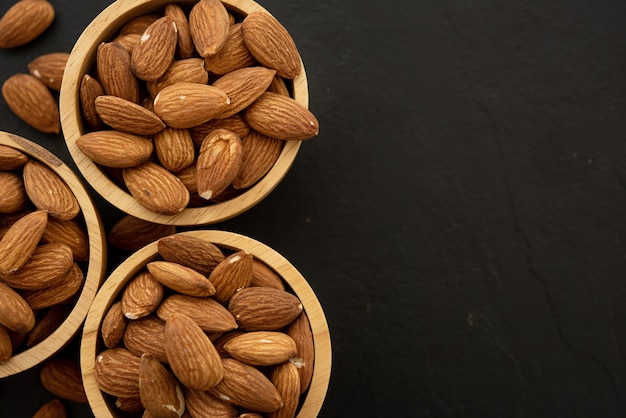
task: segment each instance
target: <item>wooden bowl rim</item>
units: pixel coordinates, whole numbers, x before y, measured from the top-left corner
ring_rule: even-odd
[[[12,147],[23,152],[32,158],[43,163],[60,176],[69,186],[78,200],[87,229],[89,244],[89,255],[87,271],[83,288],[76,303],[66,319],[53,333],[36,345],[18,353],[5,362],[0,363],[0,378],[7,377],[29,369],[43,362],[61,350],[77,333],[83,323],[105,273],[106,265],[106,246],[104,229],[100,216],[90,196],[81,181],[72,170],[57,157],[45,148],[27,139],[11,133],[0,131],[0,144]]]
[[[110,203],[122,211],[138,218],[157,223],[185,226],[214,224],[235,217],[257,204],[273,191],[287,174],[296,157],[302,141],[285,141],[283,150],[273,167],[260,181],[237,197],[205,207],[184,209],[181,213],[171,216],[162,215],[151,211],[142,206],[127,192],[114,183],[108,176],[104,175],[99,167],[77,147],[76,142],[84,131],[79,102],[79,92],[82,76],[88,72],[94,61],[97,47],[100,43],[111,38],[123,23],[134,17],[159,9],[170,3],[187,4],[194,3],[195,0],[174,1],[170,0],[142,0],[130,1],[118,0],[101,12],[85,29],[72,49],[65,70],[59,98],[62,129],[69,152],[77,167],[91,187]],[[302,63],[301,72],[293,81],[293,96],[296,101],[308,108],[309,97],[306,73]],[[228,8],[244,14],[254,11],[270,12],[252,0],[221,0]]]
[[[319,301],[307,281],[291,263],[276,251],[266,245],[246,236],[226,231],[210,230],[183,231],[177,234],[197,237],[229,249],[250,251],[254,257],[263,262],[279,273],[301,301],[309,319],[313,335],[315,348],[315,363],[313,377],[305,400],[297,416],[299,418],[311,418],[317,416],[322,406],[328,388],[332,361],[330,335],[327,321]],[[96,418],[111,418],[115,416],[109,408],[103,394],[100,390],[94,376],[94,369],[98,348],[100,325],[106,313],[128,281],[148,263],[158,257],[157,240],[134,253],[115,269],[105,281],[97,295],[87,316],[82,334],[80,358],[83,382],[89,403]]]

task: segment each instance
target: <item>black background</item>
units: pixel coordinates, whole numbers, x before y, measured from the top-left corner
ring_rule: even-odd
[[[621,417],[625,416],[626,366],[626,220],[626,2],[620,0],[572,1],[463,0],[361,1],[260,0],[292,33],[307,69],[311,109],[320,121],[320,136],[304,143],[289,174],[272,194],[248,212],[211,228],[235,231],[264,242],[288,258],[310,282],[326,312],[333,345],[333,370],[322,417]],[[52,0],[58,16],[43,36],[27,46],[0,52],[0,80],[27,69],[27,63],[43,53],[69,51],[84,28],[110,2],[102,0]],[[50,396],[39,386],[37,369],[0,382],[0,417],[29,417]],[[0,100],[0,129],[24,136],[49,148],[73,168],[62,137],[42,134],[22,123]],[[107,229],[122,215],[94,194]],[[90,417],[88,406],[67,403],[72,417]],[[110,270],[122,255],[109,251]],[[62,354],[76,355],[76,340]],[[3,14],[12,2],[3,0],[0,9]]]

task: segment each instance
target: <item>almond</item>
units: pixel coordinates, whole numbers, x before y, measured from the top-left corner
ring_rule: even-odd
[[[182,313],[193,319],[204,332],[226,332],[237,328],[237,324],[231,313],[223,306],[211,298],[202,298],[178,294],[174,294],[165,298],[156,311],[159,318],[165,321],[174,313]]]
[[[99,45],[97,52],[97,57],[96,61],[99,80],[106,94],[119,97],[135,103],[139,103],[139,88],[138,81],[131,69],[131,57],[127,50],[119,44],[114,42],[107,42]]]
[[[0,145],[0,171],[9,171],[16,170],[23,167],[24,165],[29,159],[28,155],[19,150],[9,146],[4,145]]]
[[[151,141],[144,137],[113,130],[106,130],[86,133],[77,139],[76,144],[80,150],[96,163],[109,167],[122,168],[135,167],[149,160],[153,150],[153,145]]]
[[[59,243],[64,244],[70,247],[75,261],[87,261],[89,254],[89,243],[87,234],[83,226],[75,218],[70,220],[65,221],[54,218],[49,218],[45,229],[41,239],[42,243]]]
[[[129,34],[121,35],[114,38],[113,42],[120,44],[132,57],[132,52],[139,43],[142,35],[138,34],[131,33]]]
[[[23,45],[32,41],[44,32],[50,25],[54,19],[55,15],[54,7],[47,0],[22,0],[17,2],[7,10],[0,20],[0,48],[11,48]]]
[[[30,305],[33,310],[38,310],[42,309],[66,302],[80,290],[84,282],[84,276],[82,271],[76,263],[73,264],[61,280],[56,281],[53,285],[39,289],[22,292],[22,296],[26,302]],[[29,265],[27,264],[25,268]]]
[[[193,418],[207,417],[218,418],[236,418],[238,415],[237,410],[235,406],[218,399],[207,392],[203,391],[198,391],[187,388],[184,388],[184,393],[186,405],[186,409]]]
[[[182,8],[178,5],[171,3],[165,6],[164,14],[173,20],[177,29],[177,46],[176,51],[178,56],[183,59],[191,58],[193,56],[195,49],[191,35],[188,18]]]
[[[176,225],[159,224],[148,221],[129,215],[125,215],[114,224],[107,236],[108,243],[113,247],[120,250],[128,252],[133,252],[161,238],[176,233]]]
[[[224,375],[224,371],[221,360],[211,341],[195,322],[186,315],[176,313],[171,315],[166,322],[165,329],[165,350],[172,370],[181,383],[190,388],[196,390],[205,391],[213,387],[221,381]]]
[[[31,330],[35,324],[35,317],[32,309],[21,296],[8,286],[0,281],[0,325],[4,326],[8,329],[17,333],[24,334]]]
[[[125,317],[132,320],[138,319],[147,316],[157,309],[164,295],[164,290],[163,285],[159,282],[148,272],[144,270],[136,274],[126,285],[123,292],[121,301],[122,305],[122,311]]]
[[[230,105],[214,117],[218,119],[226,118],[236,114],[248,106],[266,91],[274,78],[276,71],[263,67],[259,66],[257,67],[249,67],[235,70],[224,75],[214,82],[212,85],[224,91],[230,100]]]
[[[13,350],[11,339],[8,329],[2,325],[0,325],[0,363],[6,361],[11,357]]]
[[[128,398],[118,397],[115,402],[115,406],[122,411],[127,412],[136,413],[144,411],[144,408],[139,397]]]
[[[213,284],[203,275],[195,270],[177,263],[165,261],[154,261],[147,264],[147,268],[154,277],[154,278],[165,286],[178,292],[184,294],[191,296],[204,297],[213,295],[215,291]]]
[[[85,74],[82,79],[79,91],[79,97],[81,114],[86,122],[90,129],[98,131],[103,129],[103,124],[95,108],[95,99],[100,96],[106,94],[100,82],[88,74]]]
[[[253,332],[247,332],[233,338],[224,344],[224,348],[232,357],[249,365],[261,366],[276,365],[287,361],[296,355],[296,344],[294,340],[285,333],[273,331],[255,331]]]
[[[111,306],[107,312],[102,322],[101,329],[101,333],[104,344],[108,348],[112,348],[117,347],[124,335],[128,321],[128,318],[125,317],[122,311],[121,305],[121,301],[118,301]]]
[[[271,412],[277,410],[282,407],[283,402],[278,391],[263,373],[256,368],[234,359],[226,358],[222,360],[224,371],[224,376],[220,383],[208,391],[214,396],[225,401],[242,407],[250,410],[262,412]]]
[[[69,220],[75,218],[80,211],[80,206],[75,196],[70,188],[64,180],[50,168],[44,164],[34,160],[31,160],[25,164],[23,172],[24,183],[26,192],[32,203],[40,210],[46,210],[50,216],[62,220]]]
[[[205,58],[205,68],[213,74],[222,75],[238,69],[254,65],[256,61],[244,43],[241,27],[241,23],[237,23],[230,26],[228,36],[223,46],[217,54]]]
[[[147,353],[153,356],[163,362],[168,362],[165,350],[165,322],[152,315],[137,320],[133,320],[128,323],[123,338],[125,347],[134,354],[138,356]]]
[[[12,213],[26,208],[28,201],[23,182],[22,177],[12,172],[4,172],[0,171],[0,213]]]
[[[298,298],[292,294],[285,291],[267,287],[248,287],[237,292],[229,301],[228,309],[233,315],[241,328],[248,331],[267,330],[277,330],[291,323],[302,311],[302,304]]]
[[[185,410],[185,402],[182,390],[176,379],[161,363],[161,362],[148,354],[143,354],[140,361],[139,376],[139,386],[141,403],[143,404],[147,412],[154,418],[180,418],[183,414]]]
[[[188,190],[190,194],[190,201],[187,207],[194,207],[199,200],[200,206],[204,206],[206,203],[206,201],[197,195],[197,168],[195,163],[182,170],[174,173],[178,177]]]
[[[177,234],[162,238],[158,242],[158,253],[167,261],[174,262],[185,266],[195,270],[202,274],[206,275],[210,273],[217,264],[225,258],[221,250],[216,246],[210,242],[196,237]]]
[[[138,202],[147,209],[163,215],[175,215],[184,210],[189,201],[189,193],[187,189],[177,177],[159,165],[151,162],[146,162],[136,167],[125,168],[123,172],[124,181],[129,191]]]
[[[177,42],[177,28],[172,18],[168,16],[163,16],[152,23],[146,28],[141,37],[139,44],[133,49],[131,57],[131,68],[136,77],[142,80],[155,80],[161,77],[167,70],[174,58]]]
[[[217,129],[226,129],[236,134],[240,138],[244,138],[251,131],[247,123],[239,114],[223,119],[214,119],[199,125],[190,128],[190,133],[195,147],[200,148],[201,144],[208,134]]]
[[[268,91],[271,92],[275,93],[280,94],[287,97],[291,97],[291,94],[287,85],[284,79],[278,76],[276,76],[268,88]]]
[[[244,118],[251,128],[267,136],[278,139],[285,140],[305,140],[317,136],[319,131],[319,123],[313,114],[305,107],[293,99],[277,93],[267,92],[264,93],[244,111]]]
[[[216,290],[212,298],[221,303],[227,302],[233,295],[238,290],[249,286],[252,277],[253,255],[246,251],[239,251],[234,253],[218,264],[210,274],[208,278],[213,284]]]
[[[155,134],[163,130],[165,126],[164,122],[152,112],[140,105],[115,96],[105,95],[95,98],[95,107],[99,117],[105,123],[115,129],[127,133],[139,135],[150,135]]]
[[[42,55],[31,61],[28,65],[29,73],[37,78],[41,80],[41,82],[54,91],[59,91],[61,87],[61,83],[66,65],[69,58],[69,53],[61,52],[55,52]]]
[[[47,86],[42,83],[39,79],[29,74],[15,74],[6,79],[2,87],[2,94],[10,110],[23,121],[32,127],[44,133],[56,134],[60,134],[60,117],[57,103]],[[36,2],[45,3],[45,0],[23,0],[20,2]]]
[[[64,244],[53,243],[38,246],[25,264],[16,271],[5,274],[0,273],[0,280],[14,288],[26,290],[40,290],[48,287],[62,284],[73,264],[73,258],[71,248]]]
[[[104,392],[114,396],[123,397],[139,397],[139,374],[140,358],[124,348],[118,347],[119,348],[108,349],[102,352],[97,356],[94,371],[94,377],[100,389]]]
[[[203,198],[208,200],[222,192],[233,180],[236,176],[240,168],[242,156],[242,146],[240,138],[232,132],[224,129],[217,129],[209,134],[204,140],[200,149],[197,164],[197,176],[198,194]]]
[[[151,96],[152,97],[156,97],[160,90],[164,88],[180,82],[195,83],[203,85],[207,85],[209,78],[204,66],[204,61],[199,58],[189,58],[186,59],[174,61],[167,70],[159,79],[147,82],[147,88]]]
[[[153,137],[154,148],[160,163],[168,170],[173,172],[177,172],[182,170],[194,163],[195,155],[195,147],[188,129],[182,129],[166,128]]]
[[[229,31],[230,24],[228,12],[220,0],[200,0],[191,10],[189,17],[189,23],[191,36],[197,52],[203,57],[213,56],[220,51],[226,41]]]
[[[155,13],[147,13],[133,18],[125,23],[120,30],[120,37],[129,34],[135,34],[142,35],[149,26],[157,20],[163,16]]]
[[[65,407],[62,402],[58,399],[54,399],[47,402],[40,407],[35,413],[32,418],[67,418],[67,412]]]
[[[250,187],[266,175],[276,162],[281,154],[284,145],[283,141],[263,135],[255,131],[251,131],[242,141],[242,161],[239,172],[231,184],[238,189],[244,189]]]
[[[45,362],[40,372],[40,379],[43,386],[51,393],[63,399],[81,403],[87,403],[87,397],[83,386],[79,363],[75,360],[67,358],[56,357]]]
[[[296,355],[298,359],[297,363],[300,376],[300,382],[301,392],[303,393],[309,388],[313,373],[315,352],[314,347],[314,341],[307,314],[303,311],[286,329],[286,332],[296,343],[297,350]]]
[[[262,262],[256,259],[253,261],[252,276],[250,286],[271,287],[282,290],[285,290],[284,283],[283,285],[282,279],[275,271]]]
[[[300,387],[300,381],[298,369],[291,362],[286,362],[275,367],[271,372],[270,379],[273,384],[277,389],[283,401],[283,406],[279,409],[269,414],[269,418],[291,418],[295,417],[296,412],[299,402],[301,392]]]
[[[46,211],[36,211],[24,216],[12,224],[8,230],[0,241],[0,274],[8,274],[14,272],[23,266],[30,258],[34,252],[43,234],[47,224],[48,219],[48,215]]]
[[[208,121],[213,118],[229,105],[229,100],[227,95],[221,90],[212,86],[186,82],[180,82],[166,87],[165,87],[158,93],[154,100],[154,111],[168,126],[181,129],[188,128],[201,124]]]
[[[37,320],[34,327],[28,332],[25,339],[25,343],[27,347],[32,347],[39,343],[52,334],[66,319],[73,307],[68,304],[59,304],[51,307],[42,312],[38,313]]]
[[[216,349],[222,358],[227,358],[231,355],[224,349],[224,345],[229,341],[239,335],[241,335],[245,332],[238,329],[231,331],[223,334],[213,342]]]
[[[244,43],[258,62],[267,67],[276,70],[277,75],[290,79],[295,78],[301,71],[302,66],[299,54],[295,43],[286,28],[275,18],[269,13],[262,11],[249,13],[242,22],[242,30]]]

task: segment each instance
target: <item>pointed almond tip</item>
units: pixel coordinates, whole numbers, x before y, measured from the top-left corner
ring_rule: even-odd
[[[213,192],[212,190],[208,190],[200,194],[200,198],[201,197],[206,200],[210,200],[213,196]]]

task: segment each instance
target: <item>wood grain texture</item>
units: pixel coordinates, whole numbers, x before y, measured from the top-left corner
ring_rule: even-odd
[[[230,232],[211,230],[186,231],[179,234],[201,238],[222,247],[234,250],[247,250],[257,259],[265,263],[282,276],[302,303],[310,321],[315,347],[315,367],[309,391],[297,417],[302,418],[312,418],[317,416],[325,398],[329,383],[332,358],[329,328],[322,307],[313,290],[306,280],[290,262],[270,247],[248,237]],[[104,316],[128,281],[149,262],[158,257],[156,241],[133,254],[115,269],[104,283],[92,305],[86,320],[81,341],[81,364],[85,388],[91,408],[96,418],[113,418],[114,416],[95,380],[93,372],[97,353],[103,348],[99,346],[99,329]]]

